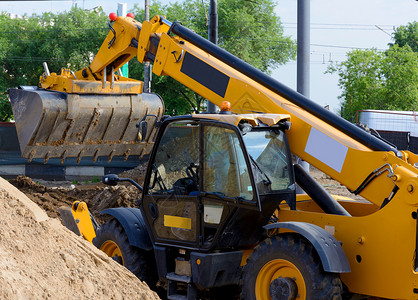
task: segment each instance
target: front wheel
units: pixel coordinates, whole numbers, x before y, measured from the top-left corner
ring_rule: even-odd
[[[127,268],[129,270],[141,280],[146,282],[151,288],[155,287],[157,280],[157,276],[153,253],[150,251],[145,251],[130,245],[128,238],[122,226],[116,219],[112,219],[101,226],[101,228],[97,231],[96,236],[93,241],[94,245],[116,261]]]
[[[243,272],[242,289],[242,299],[253,300],[266,300],[270,299],[275,300],[315,300],[324,299],[341,300],[342,284],[338,274],[324,272],[318,255],[309,242],[299,235],[290,233],[275,236],[267,239],[258,246],[256,248],[249,258]]]

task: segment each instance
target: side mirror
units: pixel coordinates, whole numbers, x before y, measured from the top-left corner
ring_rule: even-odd
[[[291,125],[291,122],[289,121],[282,121],[278,123],[279,127],[284,130],[286,131],[290,129]]]
[[[246,123],[242,123],[238,124],[238,126],[241,131],[242,135],[244,135],[252,130],[253,127],[250,124]]]
[[[119,181],[119,177],[115,174],[109,174],[102,177],[102,182],[107,185],[114,186],[116,186],[117,185]]]
[[[143,191],[143,188],[137,183],[133,180],[129,178],[119,178],[118,175],[114,174],[109,174],[102,177],[102,182],[107,185],[114,186],[115,186],[120,182],[126,181],[129,182],[139,189],[141,191]]]
[[[145,121],[141,121],[136,125],[138,129],[137,141],[143,141],[145,139],[147,132],[147,122]]]

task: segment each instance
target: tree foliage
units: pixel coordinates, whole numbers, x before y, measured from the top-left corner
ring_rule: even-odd
[[[401,47],[408,45],[414,52],[418,52],[418,22],[414,21],[405,26],[399,26],[395,31],[393,34],[394,43],[390,43],[389,46],[393,47],[391,46],[397,45]]]
[[[51,72],[59,72],[62,67],[76,71],[89,65],[109,31],[107,24],[108,18],[102,11],[87,11],[74,7],[71,11],[56,14],[46,13],[40,15],[26,16],[22,19],[12,19],[5,14],[0,14],[0,119],[5,120],[11,118],[11,110],[5,92],[9,88],[21,85],[38,85],[39,76],[43,74],[42,62],[47,62]],[[274,12],[274,2],[270,0],[251,1],[237,0],[218,0],[219,22],[219,45],[263,71],[268,73],[274,68],[294,57],[296,51],[295,42],[283,35],[283,29],[279,18]],[[165,5],[152,1],[150,17],[159,14],[165,15],[169,21],[179,20],[186,26],[206,38],[208,30],[207,24],[208,0],[186,0]],[[204,99],[171,78],[153,76],[153,91],[159,93],[164,98],[168,114],[182,114],[200,111],[204,105]],[[134,59],[129,64],[129,73],[132,78],[143,80],[143,67]],[[139,21],[143,22],[144,10],[136,6],[133,11]]]
[[[274,11],[275,3],[271,0],[250,1],[240,0],[218,0],[218,45],[262,71],[268,73],[274,68],[294,58],[296,53],[295,42],[290,38],[283,35],[283,28],[279,18]],[[209,7],[209,1],[193,0],[186,0],[182,2],[176,2],[164,5],[154,1],[150,8],[150,15],[163,14],[169,21],[180,21],[185,26],[193,30],[198,34],[206,38],[208,37],[208,22],[207,18]],[[166,105],[167,112],[171,114],[182,114],[192,112],[197,112],[203,109],[205,102],[203,98],[182,85],[171,78],[154,76],[152,85],[154,91],[162,96]],[[142,22],[144,13],[137,5],[133,11],[137,19]],[[130,70],[130,74],[134,74],[135,78],[143,79],[141,71]]]
[[[410,46],[410,42],[406,42],[409,38],[402,39],[395,34],[395,43],[386,51],[382,52],[375,49],[365,50],[354,50],[348,53],[345,61],[330,65],[327,72],[332,73],[337,73],[339,76],[339,85],[342,90],[342,94],[339,97],[341,101],[341,116],[352,122],[356,121],[357,111],[367,109],[390,110],[418,110],[418,52],[414,52]]]
[[[8,88],[24,85],[38,85],[39,77],[44,72],[42,62],[47,62],[51,72],[59,72],[62,67],[78,70],[89,65],[108,32],[107,17],[102,11],[87,11],[77,8],[72,8],[71,11],[57,14],[45,13],[41,15],[25,16],[21,19],[11,19],[7,14],[0,14],[0,119],[6,120],[11,118],[11,109],[5,94]]]

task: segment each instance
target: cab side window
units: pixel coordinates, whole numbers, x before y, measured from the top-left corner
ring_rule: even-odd
[[[204,126],[204,164],[203,191],[217,193],[223,196],[234,197],[240,197],[249,200],[253,200],[253,191],[249,174],[243,150],[241,147],[240,141],[235,131],[224,127],[208,126]]]
[[[150,181],[148,188],[150,194],[167,194],[188,195],[194,192],[198,191],[198,176],[199,154],[199,126],[188,123],[180,122],[174,123],[167,127],[160,143],[159,149],[154,160],[152,167],[153,168]]]

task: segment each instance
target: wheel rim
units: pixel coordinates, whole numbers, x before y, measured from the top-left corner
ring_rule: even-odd
[[[302,300],[306,299],[306,287],[304,279],[301,273],[297,267],[292,263],[286,260],[281,259],[278,259],[267,262],[262,268],[259,272],[256,280],[255,289],[256,299],[260,300],[271,299],[270,292],[270,287],[273,281],[279,277],[288,278],[292,279],[296,284],[297,288],[297,298]]]
[[[123,258],[121,251],[119,247],[114,241],[109,240],[105,242],[104,242],[100,248],[100,250],[101,250],[106,253],[109,257],[113,258],[114,260],[118,262],[122,265],[124,265]]]

